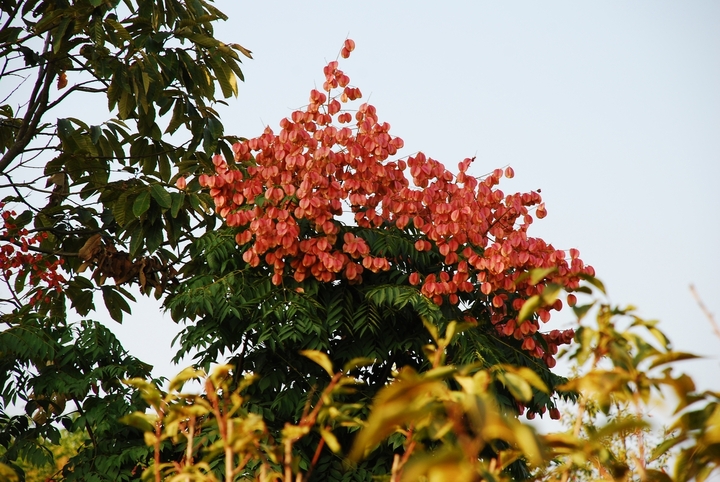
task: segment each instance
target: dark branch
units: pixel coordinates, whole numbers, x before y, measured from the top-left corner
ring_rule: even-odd
[[[55,70],[52,62],[48,62],[40,66],[37,80],[33,89],[27,111],[23,119],[23,124],[18,133],[18,136],[15,142],[0,160],[0,173],[4,173],[7,168],[18,155],[20,155],[34,137],[38,125],[47,108],[49,92],[55,74]],[[44,52],[48,52],[50,48],[50,36],[48,35],[45,42]]]

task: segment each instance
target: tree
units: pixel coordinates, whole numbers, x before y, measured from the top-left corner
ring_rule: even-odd
[[[552,373],[558,346],[572,341],[573,331],[542,333],[539,325],[563,306],[559,292],[580,289],[580,279],[592,279],[593,269],[583,264],[576,249],[565,252],[526,234],[534,216],[545,216],[545,207],[538,192],[504,194],[496,188],[503,176],[512,177],[511,167],[478,179],[467,173],[472,158],[460,162],[456,176],[438,162],[420,153],[392,160],[404,143],[390,134],[390,125],[379,120],[375,106],[360,104],[352,115],[350,105],[363,96],[334,60],[325,67],[323,91],[311,90],[309,105],[281,121],[279,134],[267,127],[262,135],[233,144],[233,157],[213,156],[215,172],[190,180],[208,189],[217,213],[224,219],[224,228],[204,234],[191,245],[192,261],[185,266],[179,289],[168,296],[166,304],[176,321],[185,321],[179,356],[201,348],[197,360],[206,369],[224,356],[231,357],[235,378],[248,371],[259,375],[258,383],[248,386],[249,409],[263,417],[270,433],[279,436],[286,424],[300,421],[309,393],[320,393],[330,385],[333,371],[361,359],[367,363],[352,374],[364,383],[342,400],[365,407],[389,382],[394,371],[405,367],[421,373],[443,362],[458,366],[475,364],[486,369],[509,366],[521,369],[548,390],[536,390],[531,397],[520,397],[513,384],[516,374],[501,369],[493,385],[504,412],[556,413],[556,396],[573,397],[556,389],[566,381]],[[330,449],[316,454],[320,433],[294,443],[302,464],[329,480],[342,480],[341,461]],[[357,480],[390,473],[396,449],[404,443],[398,433],[384,450],[375,451],[352,476]],[[426,358],[428,347],[456,320],[462,336],[452,338],[446,353],[438,351]],[[302,354],[311,349],[325,353],[330,368],[323,369]],[[341,447],[349,446],[355,434],[350,430],[334,432]],[[517,477],[529,476],[521,462],[511,467]],[[354,48],[354,42],[347,39],[340,54],[346,58]]]
[[[335,61],[326,65],[323,91],[311,90],[309,105],[253,139],[227,137],[213,107],[216,84],[226,98],[236,93],[241,45],[226,45],[213,38],[212,22],[225,17],[207,2],[3,2],[5,76],[34,71],[37,80],[19,114],[7,104],[2,125],[2,172],[14,194],[5,198],[1,260],[8,293],[0,342],[0,361],[4,370],[3,409],[20,399],[28,416],[2,415],[3,475],[20,458],[40,466],[49,457],[45,442],[59,444],[58,421],[68,432],[85,431],[88,439],[59,475],[63,480],[156,479],[234,480],[237,476],[338,480],[409,476],[527,479],[551,457],[572,456],[560,472],[565,479],[581,452],[604,465],[609,459],[595,440],[541,438],[517,419],[519,415],[558,414],[557,398],[577,399],[581,381],[569,382],[553,373],[558,346],[572,342],[573,331],[543,333],[540,325],[564,305],[559,295],[567,290],[569,306],[591,285],[602,287],[574,249],[565,252],[527,234],[530,224],[547,213],[538,192],[505,195],[496,185],[514,174],[510,167],[479,179],[467,174],[472,158],[460,162],[457,175],[422,153],[396,159],[402,143],[378,117],[376,107],[362,103],[353,114],[347,106],[363,96]],[[186,370],[163,392],[144,364],[127,353],[107,328],[89,319],[96,291],[115,320],[130,312],[131,283],[161,299],[183,328],[177,357],[196,350],[199,367],[229,361],[206,378],[195,368]],[[105,98],[118,117],[96,126],[74,118],[42,123],[48,111],[82,92]],[[704,416],[690,415],[684,440],[704,440],[704,460],[714,463],[713,408]],[[205,379],[205,392],[199,396],[179,393],[184,380]],[[638,345],[645,357],[664,360],[665,352]],[[170,144],[158,121],[167,135],[185,131],[186,142]],[[70,307],[84,319],[75,325],[67,318]],[[355,44],[347,39],[340,56],[349,56]],[[44,175],[26,175],[37,162]],[[357,464],[348,472],[344,454]],[[52,99],[53,86],[64,93]]]
[[[235,138],[227,136],[213,106],[236,93],[238,80],[242,78],[239,55],[251,56],[249,51],[237,44],[226,44],[213,37],[213,22],[227,18],[209,2],[89,0],[73,1],[3,0],[1,5],[0,76],[6,97],[0,103],[0,172],[3,178],[0,264],[4,286],[1,304],[3,330],[0,334],[2,455],[0,461],[7,464],[21,458],[41,465],[51,456],[41,439],[59,442],[58,422],[71,431],[84,430],[88,438],[81,452],[69,462],[63,476],[70,480],[129,480],[149,456],[140,432],[117,422],[118,417],[145,404],[119,381],[132,376],[149,377],[150,367],[129,355],[108,329],[91,318],[99,294],[113,319],[120,322],[134,300],[130,285],[137,285],[140,293],[161,297],[177,285],[176,271],[188,258],[187,245],[197,230],[212,229],[216,218],[206,212],[207,194],[180,191],[172,186],[179,174],[194,174],[211,169],[210,158],[215,152],[227,151]],[[76,102],[89,102],[108,106],[95,112],[97,122],[69,116],[55,120],[54,112]],[[27,415],[11,415],[10,406],[22,407]]]

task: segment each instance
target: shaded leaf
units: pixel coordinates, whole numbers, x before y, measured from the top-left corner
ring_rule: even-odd
[[[158,204],[163,208],[167,209],[171,208],[172,204],[172,198],[170,194],[166,191],[162,185],[158,184],[152,184],[150,190],[152,196]]]
[[[150,206],[150,201],[151,197],[150,192],[146,191],[142,191],[136,198],[133,203],[132,210],[134,217],[138,218],[148,210]]]

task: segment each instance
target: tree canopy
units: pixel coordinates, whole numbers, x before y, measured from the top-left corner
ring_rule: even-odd
[[[126,352],[111,331],[93,319],[99,299],[116,322],[131,310],[133,284],[143,293],[161,297],[177,285],[177,271],[188,258],[187,245],[197,231],[212,229],[216,219],[207,209],[207,195],[179,192],[172,187],[177,176],[210,170],[210,158],[217,150],[228,151],[233,138],[226,136],[214,106],[237,93],[241,55],[250,56],[250,52],[240,45],[222,43],[214,37],[212,24],[227,17],[209,2],[89,1],[5,1],[1,2],[0,73],[4,96],[0,106],[0,172],[3,178],[0,268],[3,275],[2,316],[3,330],[0,334],[3,462],[13,463],[19,456],[40,463],[51,455],[41,445],[41,438],[58,441],[60,427],[86,431],[92,444],[70,463],[69,479],[94,480],[101,474],[119,481],[131,476],[148,452],[136,431],[116,421],[140,402],[119,380],[135,376],[150,376],[150,367]],[[95,104],[90,121],[77,117],[54,117],[57,110],[75,103]],[[20,406],[28,416],[6,413],[9,406]]]

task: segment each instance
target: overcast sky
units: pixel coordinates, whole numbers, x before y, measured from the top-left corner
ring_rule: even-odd
[[[613,303],[638,305],[641,315],[659,319],[678,349],[710,356],[709,360],[684,365],[706,389],[717,379],[720,341],[688,291],[693,282],[712,313],[720,313],[720,1],[559,2],[401,1],[323,2],[218,0],[215,4],[231,18],[216,30],[217,38],[228,43],[237,42],[253,51],[254,60],[245,60],[239,97],[221,112],[227,132],[248,137],[258,135],[267,123],[276,129],[280,120],[307,102],[309,89],[323,84],[322,67],[336,56],[346,36],[356,40],[356,52],[340,66],[376,107],[381,121],[390,122],[393,132],[405,140],[404,156],[420,150],[455,170],[462,158],[476,156],[473,174],[480,175],[498,167],[513,166],[517,177],[500,185],[505,192],[541,189],[549,215],[532,226],[529,234],[546,239],[560,249],[577,248],[607,286]],[[157,308],[140,309],[118,331],[133,354],[158,366],[158,374],[169,375],[181,369],[168,367],[169,342],[178,330],[166,315],[161,324]],[[150,343],[149,330],[166,336],[167,341]],[[553,323],[568,325],[570,313],[561,313]]]

